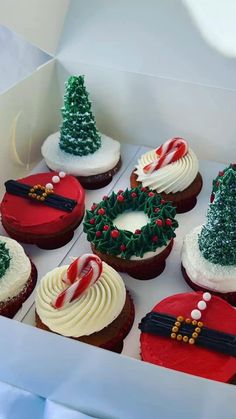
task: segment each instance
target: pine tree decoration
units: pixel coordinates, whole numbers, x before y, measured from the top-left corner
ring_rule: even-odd
[[[71,76],[66,83],[66,89],[64,99],[64,105],[61,110],[63,119],[63,121],[60,132],[60,140],[59,145],[62,150],[68,153],[78,156],[84,156],[93,153],[101,147],[101,138],[96,128],[95,120],[91,110],[91,103],[89,100],[88,95],[84,83],[84,76]]]
[[[228,265],[236,265],[236,171],[235,166],[230,166],[221,177],[220,186],[215,193],[215,197],[208,210],[207,217],[207,223],[203,227],[198,240],[200,250],[204,257],[212,263],[219,264],[223,266]]]

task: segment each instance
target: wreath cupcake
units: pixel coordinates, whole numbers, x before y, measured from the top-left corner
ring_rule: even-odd
[[[90,210],[86,212],[84,223],[84,230],[91,245],[93,252],[110,265],[119,271],[126,272],[131,276],[138,279],[151,279],[161,274],[165,267],[165,260],[169,254],[172,248],[175,235],[174,230],[179,226],[175,218],[176,211],[171,202],[167,202],[154,192],[148,188],[144,188],[136,187],[131,189],[121,190],[116,193],[112,192],[110,196],[104,196],[102,201],[97,204],[93,204]]]

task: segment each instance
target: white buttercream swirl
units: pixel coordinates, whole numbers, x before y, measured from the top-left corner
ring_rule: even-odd
[[[120,158],[120,143],[117,141],[101,133],[101,147],[94,153],[83,156],[77,156],[66,152],[60,149],[59,144],[59,137],[60,133],[56,132],[48,137],[44,142],[41,149],[42,154],[49,168],[55,171],[64,171],[75,176],[89,176],[104,173],[114,168],[117,164]]]
[[[198,239],[202,226],[198,226],[192,230],[189,234],[187,234],[184,240],[182,250],[182,263],[191,281],[198,285],[208,289],[223,293],[234,292],[236,291],[236,266],[222,266],[218,264],[214,264],[206,259],[204,257],[199,250]]]
[[[5,301],[14,297],[20,293],[23,289],[30,276],[31,272],[31,264],[29,259],[26,255],[22,246],[16,241],[8,237],[0,236],[0,240],[6,243],[6,247],[9,251],[10,259],[11,257],[10,264],[4,275],[0,279],[0,302]]]
[[[183,157],[175,162],[169,164],[159,169],[154,171],[150,174],[144,174],[143,168],[148,164],[154,161],[157,157],[155,150],[149,151],[141,156],[136,167],[135,173],[138,175],[137,180],[142,183],[143,187],[148,187],[155,190],[159,193],[165,192],[166,193],[176,193],[184,190],[193,182],[197,175],[199,166],[197,157],[191,148],[189,148],[187,154]]]
[[[124,306],[126,298],[126,291],[124,283],[119,274],[112,268],[103,261],[103,270],[99,279],[94,285],[89,287],[79,298],[59,309],[55,309],[51,305],[52,300],[66,288],[66,284],[61,280],[66,271],[68,266],[59,267],[46,274],[41,281],[36,291],[36,310],[42,322],[51,330],[62,335],[72,337],[78,337],[91,334],[99,331],[106,327],[116,319],[121,312]]]

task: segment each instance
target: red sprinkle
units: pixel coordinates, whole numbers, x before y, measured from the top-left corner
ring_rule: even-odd
[[[118,192],[118,194],[124,193],[122,192],[124,191],[120,189]]]
[[[95,237],[99,237],[103,234],[102,233],[101,231],[96,231],[95,235],[97,236]]]
[[[125,244],[121,244],[120,249],[121,251],[125,251],[126,249],[126,245]]]
[[[155,195],[154,192],[149,192],[148,196],[151,197],[153,197]]]
[[[160,208],[155,208],[154,211],[156,213],[160,211]]]
[[[91,224],[95,224],[95,219],[93,218],[91,218],[89,222]]]
[[[167,218],[165,222],[167,226],[171,226],[172,224],[172,220],[168,218]]]
[[[120,234],[118,230],[115,230],[111,231],[111,237],[114,238],[118,238],[119,234]]]
[[[161,204],[165,204],[167,202],[163,199],[161,199]]]
[[[216,187],[219,187],[220,183],[218,180],[216,183]]]
[[[146,187],[142,187],[141,190],[142,192],[146,192],[147,190],[147,188]]]
[[[135,234],[141,234],[141,230],[140,229],[136,229],[135,232]]]
[[[152,242],[157,242],[158,240],[158,236],[156,235],[152,237]]]
[[[212,203],[214,200],[214,194],[212,192],[210,199],[210,203]]]
[[[99,216],[100,215],[104,215],[105,213],[105,212],[104,208],[100,208],[98,211]]]
[[[103,197],[104,202],[106,200],[108,200],[108,196],[106,195],[104,196]]]
[[[219,176],[223,176],[224,175],[224,171],[220,171],[219,174]]]
[[[163,225],[163,221],[161,219],[157,219],[156,222],[156,223],[158,226],[162,226]]]
[[[123,202],[125,199],[123,195],[119,195],[118,194],[117,199],[119,202]]]
[[[132,194],[131,192],[131,197],[134,198],[138,197],[137,196],[137,195],[134,191]]]
[[[109,225],[104,225],[103,230],[105,231],[109,230],[110,226],[109,228]]]
[[[92,212],[93,211],[97,208],[97,204],[94,203],[91,207]]]

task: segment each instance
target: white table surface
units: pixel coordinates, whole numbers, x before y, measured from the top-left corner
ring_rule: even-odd
[[[0,345],[0,357],[5,361],[0,370],[0,380],[17,386],[19,393],[23,389],[39,396],[29,396],[29,403],[44,403],[41,411],[45,412],[45,401],[69,406],[73,413],[87,415],[102,418],[188,418],[222,418],[223,413],[227,419],[235,417],[236,409],[235,404],[236,390],[234,386],[215,382],[144,363],[139,360],[139,335],[138,324],[141,318],[159,301],[169,295],[190,290],[183,279],[180,270],[180,252],[183,238],[187,231],[204,221],[210,195],[212,178],[224,167],[221,163],[201,161],[200,170],[203,177],[204,185],[196,207],[188,213],[177,215],[179,226],[173,250],[168,258],[165,271],[157,278],[147,281],[138,281],[125,274],[121,274],[127,287],[131,292],[135,305],[135,320],[133,328],[125,340],[122,356],[36,329],[34,325],[34,293],[14,318],[25,324],[20,323],[0,317],[0,330],[2,337],[2,345]],[[71,257],[90,251],[90,247],[80,225],[70,243],[60,249],[52,250],[43,250],[31,245],[23,245],[37,266],[40,280],[45,273],[56,266],[69,263]],[[113,190],[125,189],[129,184],[129,176],[137,159],[148,148],[129,145],[122,145],[123,166],[108,186],[97,191],[86,191],[86,207],[89,208],[93,202],[99,202],[104,194],[108,194]],[[46,165],[42,161],[33,172],[46,171]],[[51,415],[59,409],[64,409],[61,405],[57,407],[50,405]],[[27,405],[25,393],[22,393],[22,403]],[[68,414],[60,417],[90,417],[88,416],[72,416]],[[8,402],[6,400],[0,408],[0,412]],[[3,414],[0,418],[12,418]],[[0,396],[5,391],[0,387]],[[17,416],[18,418],[29,418],[26,416]],[[12,392],[17,391],[12,386]],[[5,234],[2,229],[1,234]]]

